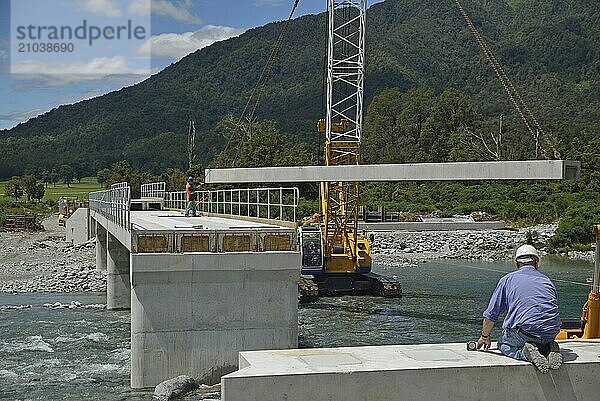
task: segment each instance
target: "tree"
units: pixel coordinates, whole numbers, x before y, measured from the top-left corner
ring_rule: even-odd
[[[204,182],[204,168],[201,164],[197,163],[195,163],[187,170],[186,175],[189,177],[193,177],[197,183],[202,182]]]
[[[35,187],[32,193],[29,194],[31,198],[36,200],[39,202],[45,195],[45,187],[44,183],[38,183]]]
[[[110,170],[109,170],[105,168],[97,172],[97,177],[96,175],[97,181],[101,186],[104,186],[111,174]]]
[[[384,90],[374,98],[368,107],[364,125],[364,137],[362,151],[364,160],[368,163],[390,163],[397,151],[392,145],[395,141],[395,124],[397,117],[402,112],[402,92],[398,87]]]
[[[445,162],[450,161],[450,155],[457,136],[464,130],[472,127],[477,117],[472,105],[463,93],[455,89],[446,89],[436,101],[432,108],[429,116],[423,127],[423,131],[419,139],[421,150],[429,153],[429,161],[434,162]]]
[[[423,125],[428,118],[435,101],[435,98],[433,90],[429,88],[414,88],[402,95],[402,110],[399,117],[400,126],[406,127],[410,134],[414,139],[418,139],[422,131]]]
[[[182,191],[185,187],[185,182],[186,178],[184,172],[178,169],[168,168],[161,176],[161,180],[165,182],[167,191]]]
[[[454,148],[451,152],[454,160],[466,159],[471,160],[487,160],[498,161],[503,160],[503,155],[505,154],[503,138],[502,123],[503,119],[501,115],[499,127],[496,132],[496,127],[490,126],[488,129],[487,124],[478,128],[467,127],[459,132],[456,137],[457,141]]]
[[[53,168],[50,173],[49,178],[49,182],[53,184],[54,187],[56,187],[56,183],[59,181],[60,177],[58,171],[54,168]]]
[[[73,166],[73,177],[80,183],[85,174],[85,163],[82,159],[78,159],[73,162],[72,168]]]
[[[71,165],[68,164],[64,164],[59,167],[59,175],[60,177],[68,187],[70,187],[70,183],[73,181],[74,177],[74,171]]]
[[[28,202],[32,200],[32,194],[36,193],[36,188],[38,184],[36,178],[30,175],[28,175],[23,177],[21,181],[23,190],[27,195],[27,200]]]
[[[113,164],[111,169],[111,173],[109,177],[106,182],[107,186],[109,186],[115,183],[124,182],[131,182],[131,178],[133,171],[131,167],[127,161],[123,160]]]
[[[267,120],[252,125],[251,129],[252,135],[241,143],[235,164],[236,166],[245,167],[285,166],[309,164],[310,160],[306,147],[294,144],[289,141],[288,137],[279,130],[275,121]]]
[[[5,189],[5,194],[15,198],[15,202],[16,201],[23,196],[23,190],[20,179],[19,177],[14,177],[6,184]]]
[[[51,182],[51,173],[47,170],[43,170],[43,171],[41,174],[41,179],[42,181],[45,185],[46,188],[48,184],[49,183]]]

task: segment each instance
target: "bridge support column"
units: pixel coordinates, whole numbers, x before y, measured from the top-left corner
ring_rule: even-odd
[[[96,248],[96,270],[103,271],[107,270],[107,232],[105,228],[95,220],[91,219],[95,226]]]
[[[107,268],[108,272],[107,279],[107,309],[129,309],[131,305],[130,265],[130,253],[126,247],[120,243],[118,239],[114,237],[111,233],[107,233]]]
[[[238,367],[238,352],[244,350],[297,348],[298,322],[297,289],[300,261],[299,252],[271,252],[152,254],[132,254],[131,341],[131,388],[151,388],[164,380],[184,374],[194,377],[201,383],[212,384],[218,383],[222,375],[232,372]]]

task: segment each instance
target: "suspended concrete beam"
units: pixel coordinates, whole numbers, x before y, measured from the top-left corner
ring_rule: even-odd
[[[580,162],[567,160],[534,160],[529,161],[469,162],[437,163],[397,164],[323,166],[276,167],[256,168],[206,169],[205,182],[210,184],[225,183],[287,183],[310,182],[336,182],[403,181],[440,181],[451,180],[455,181],[472,180],[552,180],[577,179],[580,175]]]

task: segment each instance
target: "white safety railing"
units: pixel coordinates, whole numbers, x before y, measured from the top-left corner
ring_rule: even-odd
[[[129,187],[129,184],[126,182],[118,182],[120,183],[115,183],[111,185],[111,189],[114,189],[125,188]]]
[[[110,221],[130,231],[131,227],[131,190],[127,183],[114,184],[109,190],[93,192],[89,194],[89,204],[90,210],[98,213]]]
[[[141,185],[141,198],[164,198],[166,193],[166,182],[157,182],[155,183],[150,183]]]
[[[187,204],[186,192],[184,191],[166,192],[165,201],[165,207],[171,209],[185,209]],[[210,212],[207,209],[207,205],[204,201],[209,199],[209,191],[196,191],[197,207],[198,211]]]
[[[196,192],[197,209],[202,212],[262,218],[286,221],[296,221],[299,196],[299,189],[295,188],[265,188],[243,189],[233,189]],[[167,208],[176,209],[186,209],[186,195],[185,191],[167,193],[165,203]]]

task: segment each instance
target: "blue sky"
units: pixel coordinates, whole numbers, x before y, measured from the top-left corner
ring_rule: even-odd
[[[286,19],[293,4],[293,0],[11,0],[0,0],[0,129],[10,128],[35,116],[59,106],[98,96],[139,82],[173,62],[198,49],[239,34],[250,28]],[[90,24],[101,27],[125,25],[127,21],[133,21],[133,25],[147,28],[147,33],[142,39],[124,40],[98,40],[90,47],[86,40],[66,39],[51,43],[72,43],[76,51],[60,54],[17,52],[17,38],[17,27],[50,25],[78,27],[84,19]],[[326,8],[326,0],[301,0],[295,16],[323,12]],[[31,45],[34,41],[27,36],[22,42]]]

